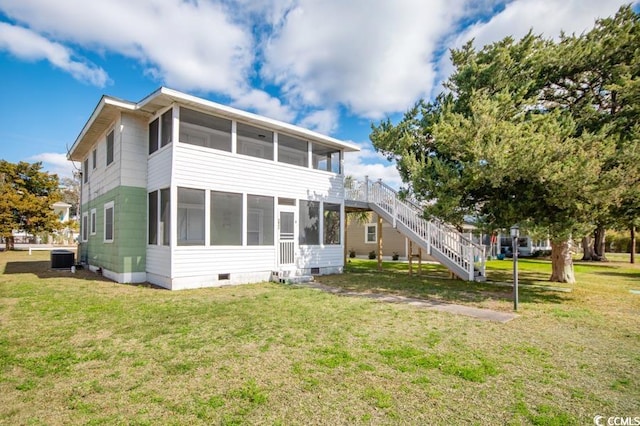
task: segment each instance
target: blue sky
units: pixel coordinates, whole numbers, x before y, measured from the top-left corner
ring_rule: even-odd
[[[71,146],[103,93],[136,102],[162,85],[225,104],[303,126],[360,145],[363,151],[346,157],[346,173],[383,179],[394,186],[401,184],[394,166],[375,153],[368,139],[371,123],[390,116],[395,121],[420,98],[430,98],[440,91],[442,80],[452,71],[447,51],[474,37],[477,47],[511,35],[519,38],[530,29],[547,37],[557,37],[561,31],[580,33],[591,28],[598,17],[611,16],[626,1],[610,0],[393,0],[92,0],[0,0],[0,158],[10,161],[43,161],[45,169],[63,176],[70,176],[73,166],[65,160],[66,148]]]

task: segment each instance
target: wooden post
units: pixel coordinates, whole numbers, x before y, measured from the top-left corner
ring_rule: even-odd
[[[348,218],[346,212],[345,213],[344,233],[343,237],[344,251],[344,266],[345,264],[345,267],[349,260],[348,256],[347,241],[347,236]]]
[[[378,215],[377,220],[377,245],[378,253],[377,257],[378,263],[378,270],[382,272],[382,255],[383,251],[382,230],[382,217]]]
[[[418,256],[419,262],[418,271],[418,275],[421,276],[422,274],[422,249],[420,246],[418,249]]]
[[[630,233],[630,240],[631,245],[630,250],[630,263],[633,264],[635,263],[635,251],[636,241],[635,226],[631,226]]]
[[[409,251],[408,255],[409,267],[409,276],[412,276],[413,274],[413,245],[412,240],[409,240]]]

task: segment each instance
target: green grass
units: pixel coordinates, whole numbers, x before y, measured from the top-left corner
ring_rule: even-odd
[[[593,416],[636,416],[640,414],[640,296],[628,292],[640,288],[640,268],[622,263],[576,264],[577,285],[562,285],[572,292],[558,292],[546,281],[551,267],[545,260],[521,259],[520,317],[504,325],[405,305],[377,302],[369,299],[338,296],[303,287],[263,284],[174,292],[113,283],[87,272],[48,271],[48,253],[4,252],[0,254],[0,424],[501,424],[592,424]],[[436,265],[423,265],[423,276],[408,276],[406,263],[390,262],[378,273],[375,261],[353,260],[343,275],[321,277],[321,283],[364,292],[380,292],[427,298],[505,311],[512,310],[511,288],[499,282],[510,282],[511,261],[489,262],[489,283],[471,283],[448,279],[446,271]]]

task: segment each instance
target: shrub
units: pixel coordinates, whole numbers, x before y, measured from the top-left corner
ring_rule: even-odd
[[[369,252],[368,257],[370,259],[376,259],[376,252],[373,250]]]

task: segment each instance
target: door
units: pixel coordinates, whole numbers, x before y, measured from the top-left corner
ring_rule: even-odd
[[[278,223],[279,235],[278,262],[279,266],[286,266],[295,265],[296,241],[296,210],[295,205],[283,205],[279,199],[279,216]]]

